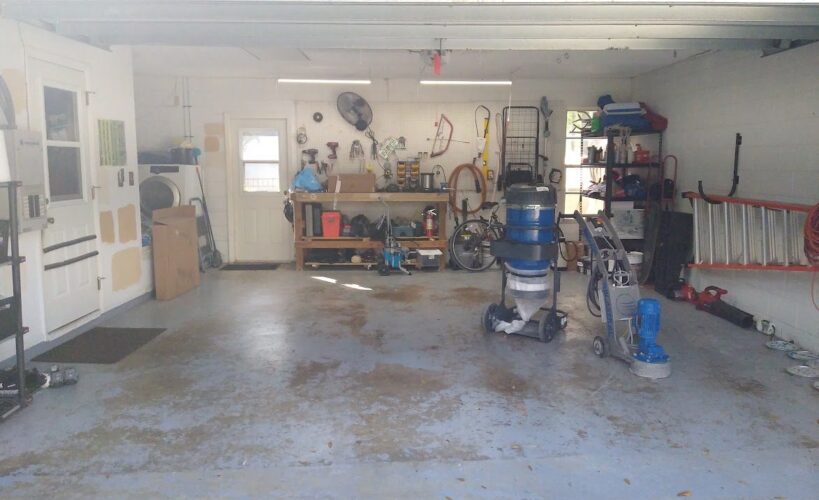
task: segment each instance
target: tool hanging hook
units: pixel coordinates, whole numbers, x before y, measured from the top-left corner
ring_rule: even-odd
[[[739,157],[740,147],[742,143],[742,136],[740,133],[736,133],[734,158],[732,186],[727,196],[731,197],[735,194],[739,181],[738,169],[739,165]],[[698,190],[703,200],[711,204],[720,204],[721,202],[710,199],[704,191],[702,180],[698,180]]]

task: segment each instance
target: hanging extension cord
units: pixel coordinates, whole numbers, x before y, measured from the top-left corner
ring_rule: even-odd
[[[811,296],[812,302],[816,310],[819,310],[819,304],[817,304],[815,292],[817,277],[817,273],[819,273],[819,202],[808,212],[804,228],[804,249],[809,265],[814,266],[813,274],[811,284]]]

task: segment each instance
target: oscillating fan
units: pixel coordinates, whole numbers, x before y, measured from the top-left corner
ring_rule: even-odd
[[[363,131],[367,130],[371,123],[373,118],[373,113],[371,107],[364,98],[352,92],[344,92],[338,96],[337,103],[338,110],[344,119],[358,130]]]

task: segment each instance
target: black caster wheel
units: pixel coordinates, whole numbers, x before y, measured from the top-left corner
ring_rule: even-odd
[[[495,313],[497,306],[496,304],[490,304],[484,311],[481,318],[482,325],[486,333],[494,333],[494,328],[496,320]]]
[[[608,348],[605,340],[601,336],[596,336],[593,341],[593,348],[595,355],[601,358],[604,358],[608,356]]]
[[[538,330],[539,340],[547,343],[552,341],[556,332],[559,330],[559,322],[557,317],[551,312],[545,312],[538,323]]]

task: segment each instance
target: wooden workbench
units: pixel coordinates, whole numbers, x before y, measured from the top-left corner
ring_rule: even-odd
[[[347,237],[332,238],[305,236],[305,226],[303,218],[303,203],[344,203],[348,202],[363,203],[371,202],[402,203],[432,204],[436,206],[438,215],[438,232],[435,238],[418,237],[412,238],[397,238],[401,246],[412,249],[440,249],[443,253],[439,260],[439,271],[446,268],[446,252],[448,244],[446,234],[446,226],[449,195],[444,193],[315,193],[297,192],[290,195],[294,205],[294,231],[296,270],[302,270],[305,264],[305,249],[372,249],[378,251],[383,248],[383,242],[369,238]],[[363,267],[373,263],[361,263]]]

